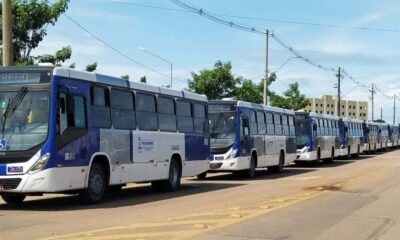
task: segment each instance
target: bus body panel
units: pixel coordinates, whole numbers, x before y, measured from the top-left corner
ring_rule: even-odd
[[[207,99],[198,95],[172,90],[166,90],[148,85],[133,83],[120,79],[97,74],[81,72],[62,68],[55,68],[51,79],[48,136],[38,152],[25,162],[0,164],[0,183],[20,180],[16,187],[2,190],[6,192],[41,193],[50,192],[60,192],[83,189],[87,186],[89,171],[94,159],[101,156],[107,159],[110,169],[109,185],[118,185],[133,182],[143,182],[166,179],[168,178],[170,162],[174,157],[182,162],[182,176],[194,176],[208,170],[209,166],[208,159],[210,153],[208,133],[187,133],[156,131],[126,130],[111,128],[97,128],[92,125],[91,88],[101,83],[103,87],[120,89],[134,93],[145,91],[150,94],[154,94],[156,98],[164,92],[168,98],[181,99],[191,102],[191,108],[196,103],[202,104],[207,112]],[[59,94],[65,94],[69,97],[78,96],[78,100],[74,99],[75,117],[82,118],[79,113],[84,107],[85,132],[77,137],[62,144],[56,131],[58,119],[58,107]],[[51,155],[42,170],[32,173],[27,173],[37,161],[47,154]],[[8,169],[24,169],[18,173],[6,171]]]

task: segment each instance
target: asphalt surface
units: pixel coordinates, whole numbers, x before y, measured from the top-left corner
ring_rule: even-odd
[[[9,206],[0,201],[0,239],[86,239],[90,240],[111,239],[278,239],[400,239],[400,207],[400,151],[391,151],[372,156],[363,156],[357,159],[345,160],[337,160],[332,164],[292,166],[288,167],[283,174],[272,174],[265,170],[259,170],[256,178],[249,180],[244,179],[237,175],[228,173],[212,174],[204,182],[193,178],[185,179],[181,190],[173,193],[154,193],[148,184],[132,184],[117,194],[111,195],[103,203],[95,205],[80,205],[76,196],[56,195],[48,195],[41,197],[31,197],[20,206]]]

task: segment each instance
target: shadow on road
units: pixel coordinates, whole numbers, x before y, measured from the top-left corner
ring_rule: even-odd
[[[272,173],[266,169],[258,169],[255,177],[250,179],[246,178],[243,174],[237,173],[231,173],[229,172],[225,174],[208,176],[206,180],[205,181],[209,180],[220,181],[248,181],[267,180],[271,180],[288,177],[292,176],[306,173],[311,172],[316,170],[312,169],[292,169],[285,168],[284,172],[282,173]]]
[[[245,184],[228,184],[191,182],[189,183],[183,183],[181,189],[175,192],[159,193],[154,192],[149,184],[124,188],[120,191],[115,193],[110,193],[102,203],[93,205],[82,205],[76,195],[54,195],[57,197],[49,198],[41,198],[33,200],[29,200],[17,206],[4,204],[0,205],[0,211],[10,210],[29,211],[65,211],[90,209],[113,208],[136,205],[176,198],[197,194],[241,186]]]

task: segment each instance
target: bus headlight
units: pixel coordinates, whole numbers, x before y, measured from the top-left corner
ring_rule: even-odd
[[[232,149],[227,159],[230,159],[235,158],[236,155],[238,150],[236,149]]]
[[[49,159],[50,158],[50,154],[48,153],[40,157],[37,161],[32,167],[29,171],[29,173],[34,173],[39,171],[42,170]]]

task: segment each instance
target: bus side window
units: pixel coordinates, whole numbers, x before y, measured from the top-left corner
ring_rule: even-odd
[[[274,115],[275,131],[275,135],[282,135],[282,118],[280,114],[275,113]]]
[[[267,130],[267,135],[274,135],[275,131],[274,126],[274,117],[272,113],[267,112],[266,114]]]
[[[249,119],[247,117],[243,116],[241,116],[241,127],[242,125],[241,130],[241,139],[243,139],[247,136],[249,135]]]
[[[109,92],[107,88],[95,86],[91,88],[91,112],[92,110],[91,117],[92,124],[94,127],[103,128],[110,128],[111,126],[111,117]]]
[[[257,113],[257,122],[258,134],[265,135],[266,133],[266,127],[265,116],[264,112],[260,112],[262,111],[258,112]]]
[[[158,122],[155,96],[151,94],[137,93],[136,96],[136,111],[137,123],[139,130],[157,131],[158,129]]]
[[[206,124],[206,106],[203,104],[194,103],[194,129],[195,133],[203,133],[208,131],[208,127],[207,129],[208,124]]]
[[[254,111],[250,111],[250,132],[252,135],[256,135],[258,133],[257,126],[256,112]]]
[[[180,100],[176,101],[177,120],[177,124],[179,132],[184,133],[192,133],[193,131],[193,127],[192,108],[191,103],[186,101],[185,101]]]

